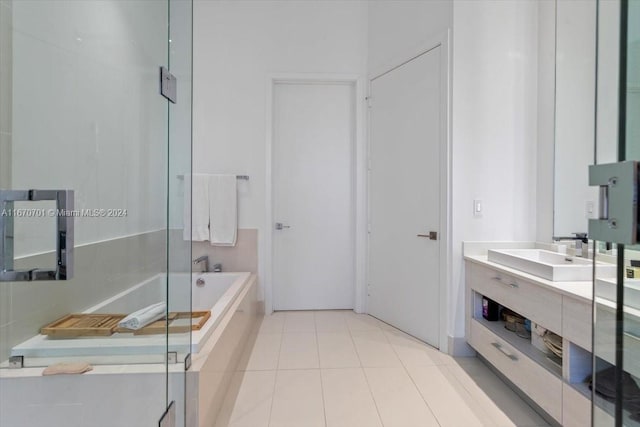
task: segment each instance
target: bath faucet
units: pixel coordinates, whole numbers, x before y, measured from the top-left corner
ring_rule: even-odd
[[[222,272],[222,264],[220,263],[215,263],[213,267],[213,272]]]
[[[587,232],[573,232],[575,236],[567,237],[556,237],[553,239],[557,241],[564,240],[575,240],[575,256],[579,256],[587,258],[589,257],[588,241]],[[587,249],[582,249],[584,245]]]
[[[204,255],[198,258],[193,261],[193,265],[197,265],[200,263],[204,262],[202,272],[208,272],[209,270],[209,257],[206,255]]]

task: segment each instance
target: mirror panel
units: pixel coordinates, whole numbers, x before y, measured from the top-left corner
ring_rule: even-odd
[[[588,228],[588,218],[597,213],[597,190],[588,186],[588,172],[587,165],[593,164],[595,153],[594,133],[595,110],[596,18],[596,0],[556,0],[556,45],[555,130],[554,201],[554,237],[564,237],[576,232],[586,232]]]

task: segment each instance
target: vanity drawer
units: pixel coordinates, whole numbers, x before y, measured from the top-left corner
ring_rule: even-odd
[[[563,386],[563,427],[582,427],[591,425],[591,400],[576,390],[568,384],[564,383]]]
[[[515,277],[508,274],[475,264],[468,263],[467,280],[468,286],[477,292],[488,297],[533,321],[562,336],[562,296],[543,287]]]
[[[583,348],[591,351],[592,335],[592,308],[590,303],[563,296],[562,301],[563,337]]]
[[[497,369],[526,394],[558,422],[562,422],[562,380],[551,373],[520,352],[479,323],[476,319],[470,321],[470,329],[469,344]]]

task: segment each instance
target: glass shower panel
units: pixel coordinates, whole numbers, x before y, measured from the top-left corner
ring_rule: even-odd
[[[168,352],[175,352],[176,356],[168,367],[168,402],[175,401],[177,416],[187,425],[185,405],[190,391],[185,369],[189,362],[187,358],[191,351],[191,327],[184,328],[201,319],[192,318],[191,270],[192,262],[190,234],[185,241],[183,230],[185,212],[190,216],[190,209],[185,209],[185,204],[191,205],[190,186],[185,187],[185,176],[188,181],[191,174],[191,142],[192,38],[192,0],[170,0],[169,53],[169,70],[177,79],[177,102],[169,104],[170,111],[169,120],[168,172],[167,183],[168,188],[167,211],[168,218],[167,239],[167,287],[168,309],[170,313],[179,313],[184,318],[172,322],[167,331]]]
[[[164,362],[164,335],[139,337],[150,341],[148,346],[139,346],[135,337],[116,339],[107,328],[66,328],[67,323],[55,324],[57,320],[72,314],[127,314],[152,304],[167,303],[163,275],[166,270],[167,191],[166,186],[168,150],[167,101],[158,94],[158,66],[167,63],[168,5],[167,1],[37,1],[21,0],[12,2],[10,9],[12,32],[11,55],[3,60],[11,72],[10,86],[12,94],[10,129],[11,171],[9,188],[16,190],[74,190],[75,272],[69,281],[0,283],[3,300],[9,300],[11,305],[0,327],[0,355],[5,367],[9,356],[23,357],[25,366],[50,365],[50,358],[81,358],[93,364]],[[14,243],[15,267],[27,269],[49,267],[55,263],[55,220],[60,214],[50,202],[23,202],[2,214],[15,216]]]
[[[596,373],[592,382],[593,394],[593,417],[595,426],[640,426],[640,246],[615,244],[603,249],[617,265],[617,278],[601,277],[596,270],[594,285],[594,302],[593,367]],[[621,162],[628,160],[640,161],[640,56],[640,1],[634,0],[625,1],[599,1],[598,96],[598,153],[617,153],[617,160]],[[597,163],[610,163],[616,160],[600,155]]]
[[[0,207],[1,246],[14,250],[11,257],[1,257],[0,277],[15,270],[31,271],[23,277],[36,277],[36,268],[60,269],[58,254],[73,255],[73,276],[66,280],[0,282],[0,424],[19,427],[35,425],[129,427],[155,424],[172,400],[178,408],[176,426],[184,425],[186,392],[184,359],[190,351],[191,325],[190,242],[184,242],[173,229],[181,228],[184,200],[191,201],[175,174],[191,174],[191,0],[0,0],[0,190],[72,190],[74,206],[63,212],[51,201],[4,203]],[[69,378],[69,388],[55,388],[56,382],[41,376],[45,369],[61,362],[76,362],[92,365],[93,372]],[[172,104],[159,93],[161,65],[178,77],[178,104]],[[131,313],[152,307],[152,314],[139,317],[150,324],[139,329],[120,323]],[[61,233],[57,228],[59,217],[71,218],[74,233]],[[63,249],[59,243],[66,235],[70,244]],[[185,317],[172,322],[174,312]],[[29,198],[42,193],[25,192]]]

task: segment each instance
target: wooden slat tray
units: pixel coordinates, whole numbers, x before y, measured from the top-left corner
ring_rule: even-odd
[[[167,319],[161,319],[150,324],[143,328],[136,330],[118,327],[118,323],[127,316],[123,314],[97,314],[75,313],[65,316],[41,328],[41,334],[56,338],[68,338],[98,336],[111,336],[114,332],[123,333],[132,333],[136,335],[162,334],[167,332]],[[200,330],[211,316],[210,311],[196,311],[194,312],[172,312],[168,313],[169,333],[183,333],[195,330]],[[180,323],[176,321],[191,318],[191,325],[172,325],[172,323]],[[192,322],[197,319],[196,323]]]
[[[56,338],[68,338],[86,336],[109,336],[113,334],[119,322],[126,316],[122,314],[97,314],[75,313],[65,316],[41,328],[41,334],[50,336]]]
[[[200,330],[211,316],[210,311],[196,311],[192,312],[170,312],[168,316],[169,320],[168,333],[187,333],[185,332]],[[132,332],[136,335],[142,335],[163,334],[167,332],[167,319],[161,319],[150,324],[143,328],[136,330],[117,328],[115,332]],[[175,321],[192,318],[191,325],[172,325],[172,323],[180,323]],[[197,323],[193,323],[196,319]]]

